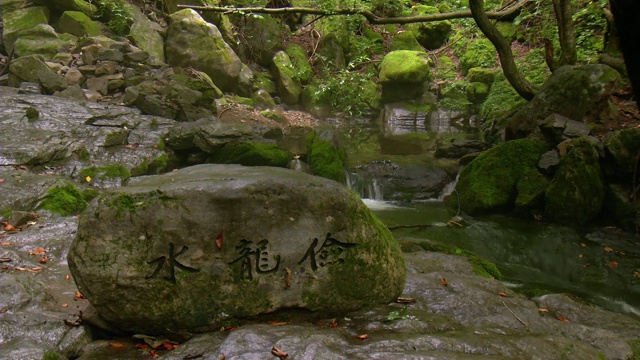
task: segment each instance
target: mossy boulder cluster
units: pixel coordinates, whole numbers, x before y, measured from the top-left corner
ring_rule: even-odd
[[[198,165],[163,175],[135,178],[128,185],[98,196],[81,217],[77,235],[69,253],[69,266],[79,288],[103,318],[122,330],[136,333],[157,334],[167,331],[216,331],[225,321],[269,313],[282,309],[305,309],[329,315],[393,301],[402,293],[405,280],[405,265],[399,245],[388,230],[355,195],[335,182],[294,171],[269,167],[244,167],[236,165]]]

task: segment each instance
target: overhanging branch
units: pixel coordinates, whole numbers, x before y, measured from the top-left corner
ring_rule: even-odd
[[[378,17],[368,10],[358,9],[347,9],[325,10],[313,8],[299,7],[265,8],[267,7],[226,7],[183,5],[178,5],[178,8],[189,8],[200,11],[219,12],[225,14],[244,14],[248,13],[269,14],[303,14],[323,16],[360,15],[366,18],[369,23],[374,24],[403,24],[431,22],[472,17],[471,11],[460,11],[416,16],[398,17]],[[487,17],[491,19],[499,19],[510,16],[523,7],[529,0],[521,0],[500,11],[486,12]]]

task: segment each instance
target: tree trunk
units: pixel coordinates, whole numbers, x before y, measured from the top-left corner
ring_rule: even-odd
[[[611,10],[613,14],[620,42],[620,46],[623,53],[629,78],[633,88],[637,107],[640,111],[640,46],[638,46],[638,39],[637,35],[640,31],[640,2],[637,0],[610,0]]]
[[[531,100],[534,96],[536,92],[534,85],[525,79],[523,75],[518,69],[513,57],[510,45],[497,29],[490,21],[485,12],[484,7],[483,0],[469,0],[470,10],[475,21],[482,32],[491,42],[497,50],[503,70],[504,75],[515,90],[520,96],[527,100]]]
[[[559,66],[568,65],[574,65],[577,61],[576,41],[572,16],[573,12],[571,6],[571,0],[553,0],[553,5],[558,27],[560,47],[561,47],[561,55],[558,64]]]

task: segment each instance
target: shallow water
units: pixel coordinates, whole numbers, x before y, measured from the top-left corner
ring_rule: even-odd
[[[444,203],[437,201],[403,204],[381,201],[365,200],[367,204],[392,231],[400,242],[425,242],[454,246],[471,251],[497,264],[503,275],[504,284],[531,297],[550,292],[567,293],[606,309],[630,315],[640,319],[640,277],[640,239],[636,236],[609,229],[577,229],[548,223],[497,215],[473,218],[464,216],[457,222],[464,223],[462,227],[447,226],[447,222],[456,215],[456,211]]]

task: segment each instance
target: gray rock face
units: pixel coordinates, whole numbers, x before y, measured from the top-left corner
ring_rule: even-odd
[[[39,57],[35,55],[31,55],[21,57],[11,62],[9,69],[10,72],[13,77],[13,81],[19,83],[23,81],[36,83],[40,83],[45,90],[50,93],[60,90],[64,90],[67,86],[65,79],[61,75],[57,74],[45,64],[45,62]]]
[[[216,165],[198,165],[164,175],[137,178],[127,186],[98,197],[81,217],[77,236],[68,255],[70,269],[81,291],[105,319],[123,330],[148,334],[174,330],[205,331],[219,328],[222,320],[268,313],[284,308],[302,308],[323,313],[343,312],[394,300],[403,289],[405,277],[404,262],[398,244],[390,233],[370,212],[360,200],[338,183],[299,172],[275,168]]]
[[[167,31],[167,37],[165,45],[165,56],[170,65],[185,67],[192,67],[208,74],[217,86],[224,91],[232,90],[237,84],[242,65],[241,61],[232,49],[224,40],[220,32],[215,25],[205,22],[200,15],[190,8],[171,14],[170,26]]]

